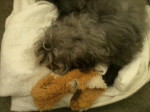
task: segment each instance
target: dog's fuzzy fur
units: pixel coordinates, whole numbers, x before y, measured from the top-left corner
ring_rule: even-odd
[[[79,69],[82,71],[87,71],[94,68],[98,63],[104,63],[108,65],[117,67],[117,70],[122,67],[129,63],[138,52],[141,51],[144,38],[143,34],[146,30],[145,18],[146,18],[145,4],[146,4],[144,0],[47,0],[53,3],[58,8],[59,14],[58,18],[49,29],[45,32],[45,36],[36,43],[36,55],[39,57],[40,63],[44,64],[43,63],[55,72],[60,74],[64,74],[70,70],[75,69]],[[116,76],[112,76],[108,73],[104,77],[107,83],[109,83],[108,79],[113,80]]]

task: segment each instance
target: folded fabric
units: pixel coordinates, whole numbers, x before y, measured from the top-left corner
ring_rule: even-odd
[[[37,3],[32,4],[29,6],[20,11],[16,10],[13,10],[12,14],[10,15],[6,21],[6,26],[5,31],[2,42],[1,51],[1,60],[0,81],[0,96],[12,96],[25,95],[29,95],[31,87],[40,79],[46,75],[47,75],[51,72],[45,67],[41,66],[37,66],[33,48],[34,44],[40,37],[40,36],[44,34],[44,29],[45,31],[46,27],[50,26],[52,21],[56,19],[57,15],[57,11],[55,7],[51,4],[47,2],[42,1]],[[14,3],[19,3],[15,1],[14,1]],[[20,4],[20,0],[16,0],[19,1]],[[31,1],[33,0],[29,0],[27,1]]]
[[[12,104],[11,111],[32,111],[37,110],[33,103],[30,94],[31,89],[38,81],[51,72],[50,70],[43,66],[37,66],[33,48],[34,43],[44,34],[45,29],[51,25],[51,22],[57,18],[57,9],[51,4],[47,2],[43,1],[37,2],[34,0],[14,0],[14,9],[12,13],[8,18],[6,22],[6,28],[2,42],[1,57],[0,83],[0,96],[12,96]],[[92,107],[97,107],[112,103],[123,99],[131,95],[137,91],[145,84],[150,80],[150,64],[149,66],[150,60],[150,33],[148,33],[144,42],[144,46],[143,50],[131,63],[126,66],[120,71],[118,76],[113,87],[109,88],[102,97],[101,97],[94,103]],[[55,108],[68,107],[69,105],[70,99],[72,95],[70,94],[62,99],[60,103]],[[150,16],[150,8],[147,6],[147,10]]]

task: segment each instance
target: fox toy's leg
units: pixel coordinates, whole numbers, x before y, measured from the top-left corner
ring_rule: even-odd
[[[105,90],[103,89],[87,89],[83,91],[79,90],[78,90],[72,98],[71,101],[71,109],[75,111],[86,109],[92,106],[92,105],[97,98],[100,97]]]

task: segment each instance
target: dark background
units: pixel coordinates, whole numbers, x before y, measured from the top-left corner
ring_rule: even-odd
[[[132,96],[126,99],[116,103],[106,106],[98,108],[92,109],[86,112],[150,112],[150,83],[147,83],[142,89]],[[3,35],[4,29],[5,20],[7,16],[11,13],[12,7],[12,1],[14,0],[0,0],[0,40],[1,40]],[[6,98],[0,98],[0,112],[10,112],[10,98],[8,97]],[[51,111],[54,112],[73,112],[69,109],[65,108],[66,109],[62,109]]]

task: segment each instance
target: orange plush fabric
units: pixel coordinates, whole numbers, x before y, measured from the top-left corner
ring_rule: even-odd
[[[99,96],[103,94],[102,93],[106,90],[104,89],[88,89],[87,87],[87,89],[83,91],[81,90],[77,90],[77,91],[74,95],[71,100],[71,109],[75,111],[76,111],[89,108],[94,102],[95,101],[96,101],[98,97],[101,97]]]
[[[55,104],[61,100],[66,94],[71,93],[75,93],[72,99],[71,100],[71,109],[73,110],[77,110],[84,109],[90,107],[97,98],[98,97],[103,93],[104,89],[99,89],[93,88],[95,89],[89,89],[87,86],[87,85],[93,78],[94,77],[98,76],[100,77],[98,73],[97,72],[91,71],[87,73],[80,72],[79,70],[74,70],[70,72],[63,76],[57,77],[52,76],[54,75],[49,75],[40,81],[34,86],[32,90],[31,95],[33,98],[35,104],[39,110],[50,110],[54,108]],[[76,83],[74,86],[74,82]],[[77,87],[74,87],[75,86]],[[75,88],[77,89],[74,89]]]

